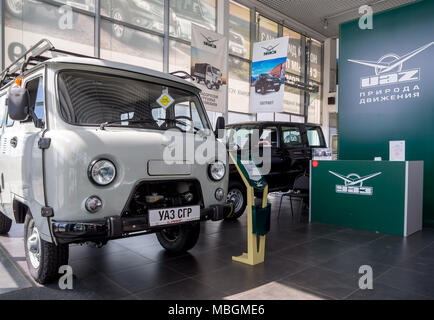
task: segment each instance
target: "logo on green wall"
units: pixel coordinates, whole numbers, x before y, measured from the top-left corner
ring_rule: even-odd
[[[364,195],[373,196],[373,187],[363,186],[363,182],[367,180],[371,179],[383,173],[380,172],[363,177],[357,174],[353,173],[346,176],[336,173],[332,171],[328,171],[333,175],[343,180],[345,185],[336,185],[336,193],[350,194],[359,195]]]
[[[420,80],[420,69],[403,70],[403,64],[421,52],[425,50],[434,44],[434,42],[432,42],[402,56],[392,53],[387,54],[383,56],[377,61],[371,61],[348,59],[348,61],[374,68],[375,72],[375,76],[365,77],[361,78],[361,88],[363,89],[386,85],[398,84]]]

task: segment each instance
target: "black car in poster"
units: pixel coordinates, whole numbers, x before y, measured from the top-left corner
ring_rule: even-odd
[[[227,135],[229,148],[235,147],[239,152],[248,151],[252,148],[259,147],[259,153],[261,156],[261,148],[270,148],[271,159],[264,159],[264,161],[270,161],[270,172],[264,175],[269,187],[269,192],[287,191],[293,187],[294,180],[300,175],[308,173],[313,148],[326,148],[326,144],[322,130],[320,126],[312,124],[295,123],[287,122],[245,122],[225,126],[228,131]],[[233,203],[234,211],[228,219],[238,219],[245,211],[247,200],[246,189],[242,180],[234,164],[231,164],[229,168],[229,186],[227,200]],[[258,130],[259,141],[256,140],[257,146],[252,145],[251,138],[254,134],[254,130]]]
[[[266,73],[259,75],[259,76],[255,84],[255,92],[258,93],[265,94],[270,90],[277,92],[280,90],[281,86],[281,79],[270,74]]]

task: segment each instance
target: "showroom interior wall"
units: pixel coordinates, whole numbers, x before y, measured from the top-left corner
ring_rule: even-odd
[[[382,157],[384,161],[389,159],[389,140],[406,140],[406,160],[413,161],[424,160],[424,225],[434,225],[434,92],[433,54],[434,50],[434,1],[426,0],[374,15],[374,30],[360,30],[356,20],[341,25],[340,32],[339,101],[339,159],[344,160],[372,160],[376,157]],[[363,62],[372,61],[376,64],[387,63],[391,65],[404,56],[402,63],[395,64],[394,68],[390,70],[364,64]]]
[[[5,36],[2,40],[3,67],[41,38],[48,38],[56,47],[106,59],[133,64],[167,72],[179,70],[190,71],[190,52],[191,22],[228,36],[230,52],[229,61],[229,98],[227,118],[229,122],[264,120],[279,120],[303,122],[306,116],[308,122],[322,123],[324,116],[322,112],[323,78],[323,46],[324,36],[309,28],[254,0],[240,0],[236,2],[225,0],[162,0],[158,1],[86,0],[41,0],[37,1],[23,0],[23,9],[21,14],[1,10],[4,14],[2,28]],[[288,55],[287,76],[292,79],[320,86],[319,94],[307,94],[297,89],[285,87],[284,113],[249,115],[249,88],[252,42],[275,38],[290,35],[290,49]],[[73,26],[68,26],[62,18],[62,6],[66,3],[73,5]],[[218,114],[209,112],[210,120],[214,123]]]

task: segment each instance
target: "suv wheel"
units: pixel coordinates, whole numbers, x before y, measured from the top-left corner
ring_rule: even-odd
[[[0,234],[6,234],[10,231],[12,223],[12,220],[10,219],[2,213],[0,211]]]
[[[275,92],[279,92],[280,90],[280,86],[276,87],[278,86],[275,87]]]
[[[160,245],[168,251],[175,253],[184,252],[189,250],[193,248],[196,244],[198,240],[200,232],[200,223],[199,222],[191,224],[182,225],[164,229],[156,233]]]
[[[26,216],[24,226],[24,241],[26,260],[30,273],[35,280],[36,281],[41,284],[45,284],[56,279],[56,278],[60,276],[58,272],[60,266],[68,264],[69,249],[68,245],[59,245],[57,246],[42,239],[36,226],[33,218],[29,212]]]
[[[231,214],[224,219],[228,220],[235,220],[242,216],[246,208],[247,204],[247,195],[246,188],[242,182],[236,181],[229,181],[229,188],[227,198],[227,203],[231,202],[233,205],[233,210]]]
[[[208,89],[212,89],[213,87],[212,83],[210,81],[206,81],[206,86]]]

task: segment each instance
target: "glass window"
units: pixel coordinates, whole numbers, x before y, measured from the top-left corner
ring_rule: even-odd
[[[321,82],[322,72],[321,74],[322,66],[322,44],[316,41],[311,39],[308,43],[310,47],[309,64],[310,62],[309,75],[309,79],[314,81]]]
[[[310,93],[306,96],[308,96],[308,115],[307,122],[309,123],[320,124],[321,122],[321,91],[321,87],[322,86],[317,83],[312,82],[308,83],[311,85],[315,85],[319,86],[319,91],[316,93]]]
[[[101,14],[110,18],[121,21],[157,32],[164,34],[164,0],[121,0],[101,0]]]
[[[209,129],[204,111],[197,96],[189,92],[153,83],[110,75],[103,75],[77,71],[66,71],[59,74],[59,89],[60,109],[62,117],[69,123],[81,125],[100,125],[104,123],[111,123],[115,126],[127,126],[160,130],[164,130],[177,127],[183,131]],[[163,94],[169,100],[164,108],[161,104]]]
[[[302,144],[302,139],[300,131],[300,128],[295,126],[283,126],[282,129],[283,144],[288,145]]]
[[[255,115],[251,114],[244,114],[232,112],[228,112],[228,124],[230,124],[242,122],[252,122],[256,121],[256,119]]]
[[[274,113],[257,113],[257,121],[274,121]]]
[[[314,147],[325,147],[323,136],[319,127],[311,127],[307,128],[307,134],[309,146]]]
[[[108,21],[103,20],[101,23],[101,27],[103,31],[101,34],[101,58],[149,68],[159,71],[163,71],[163,38],[159,36],[134,30],[124,26],[114,24]]]
[[[290,122],[290,116],[289,114],[279,113],[275,113],[275,121],[288,122]]]
[[[216,28],[216,0],[170,0],[170,36],[190,41],[191,37],[191,25],[192,23],[214,31]]]
[[[22,1],[5,1],[6,6],[5,25],[5,41],[6,51],[5,58],[7,66],[14,61],[39,40],[45,38],[51,41],[56,48],[77,53],[93,56],[94,52],[94,18],[74,11],[71,12],[62,10],[57,6],[52,5],[38,1],[24,0]]]
[[[192,73],[191,68],[191,46],[174,40],[170,40],[169,45],[169,72],[184,71],[191,74]]]
[[[285,85],[284,94],[283,107],[283,111],[285,112],[302,115],[304,113],[303,106],[304,92],[299,89],[297,89],[288,85]],[[300,82],[301,80],[299,77],[291,74],[286,74],[286,79],[290,82]]]
[[[228,107],[229,111],[237,112],[242,113],[249,113],[250,87],[249,77],[250,71],[250,63],[242,60],[236,57],[230,56],[229,59],[229,76],[228,93],[229,105]]]
[[[230,1],[229,8],[230,12],[229,21],[229,53],[246,59],[250,59],[250,9]]]
[[[56,1],[70,6],[74,8],[76,8],[87,11],[94,12],[95,12],[95,0],[56,0]]]
[[[240,149],[248,148],[249,146],[249,142],[251,138],[254,134],[254,130],[259,130],[259,126],[255,125],[254,126],[250,126],[238,127],[232,128],[229,133],[229,140],[233,145],[237,145]]]
[[[43,78],[42,77],[38,78],[37,78],[30,81],[26,84],[26,88],[28,89],[30,98],[30,108],[33,108],[35,114],[38,119],[45,123],[45,114],[44,97]]]
[[[271,146],[276,147],[278,146],[278,136],[277,132],[278,132],[276,127],[265,127],[267,128],[263,128],[259,141],[259,145],[266,146],[271,144]]]
[[[264,17],[260,15],[258,15],[258,20],[259,24],[258,33],[257,38],[258,36],[258,41],[272,40],[277,38],[278,36],[278,24],[275,22]]]
[[[283,36],[289,36],[288,54],[288,58],[286,66],[287,70],[286,71],[293,74],[301,76],[302,74],[302,50],[301,45],[302,36],[299,34],[287,28],[283,28]]]

